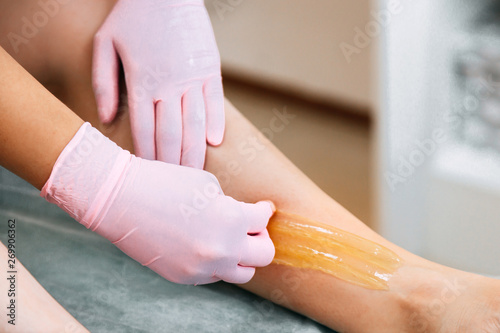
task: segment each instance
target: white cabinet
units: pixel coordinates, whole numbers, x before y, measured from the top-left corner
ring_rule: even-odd
[[[481,83],[481,74],[477,74],[479,66],[484,69],[486,81],[500,82],[495,77],[495,66],[500,67],[500,30],[487,23],[488,8],[498,2],[492,1],[423,0],[417,1],[401,0],[403,10],[385,30],[380,44],[379,61],[379,88],[377,127],[379,223],[382,234],[399,245],[433,260],[459,268],[486,274],[500,274],[500,136],[496,137],[497,130],[495,116],[499,115],[500,85],[492,86]],[[470,88],[479,83],[481,88],[471,95]],[[390,0],[379,2],[382,10]]]

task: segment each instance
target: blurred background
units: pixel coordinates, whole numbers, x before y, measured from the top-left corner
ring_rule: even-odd
[[[500,2],[492,0],[442,0],[438,1],[378,0],[343,1],[339,0],[205,0],[214,28],[221,55],[226,96],[302,170],[326,192],[372,228],[402,247],[437,262],[478,273],[500,276]],[[277,129],[272,119],[285,112],[294,116]]]
[[[348,63],[339,47],[340,42],[352,40],[354,26],[363,26],[368,19],[371,5],[369,0],[361,0],[353,2],[338,1],[264,0],[206,0],[206,7],[210,13],[222,59],[225,94],[259,129],[268,128],[275,111],[285,109],[296,117],[281,131],[273,135],[272,140],[290,159],[325,191],[369,224],[373,222],[371,207],[371,189],[370,172],[371,168],[370,143],[372,113],[374,104],[371,96],[372,60],[373,51],[369,45]]]

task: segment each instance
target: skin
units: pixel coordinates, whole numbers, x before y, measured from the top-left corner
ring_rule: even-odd
[[[8,324],[6,319],[0,320],[0,331],[8,333],[11,332],[38,332],[42,333],[57,332],[64,332],[83,333],[88,331],[75,319],[42,287],[22,264],[16,260],[16,290],[21,292],[16,292],[16,315],[15,326]],[[0,244],[0,269],[4,272],[8,272],[7,261],[7,248],[2,244]],[[0,303],[8,305],[10,300],[7,296],[7,292],[0,293]],[[0,288],[5,291],[9,289],[10,282],[3,278],[0,281]]]
[[[58,156],[83,123],[83,121],[46,90],[4,51],[0,48],[0,72],[4,75],[0,77],[0,144],[0,164],[15,172],[40,190],[48,178]],[[27,95],[23,92],[31,92]],[[18,96],[23,96],[22,100]]]
[[[217,175],[225,193],[239,200],[251,202],[267,199],[272,200],[280,210],[298,214],[339,228],[379,243],[397,253],[405,262],[390,280],[388,291],[375,291],[356,286],[317,271],[299,269],[274,264],[258,270],[252,281],[242,287],[277,303],[307,316],[341,332],[500,332],[500,281],[456,270],[427,261],[398,247],[379,236],[317,187],[250,124],[230,103],[226,103],[226,132],[223,144],[219,147],[209,147],[205,169]],[[39,80],[45,83],[65,104],[82,118],[90,122],[125,149],[132,150],[130,127],[125,106],[120,117],[110,126],[99,124],[91,84],[91,56],[93,36],[111,8],[113,1],[74,1],[61,9],[61,13],[46,26],[43,33],[51,37],[52,45],[46,45],[41,33],[24,49],[17,53],[2,39],[2,45]],[[12,22],[6,29],[1,19],[0,36],[19,28]],[[30,8],[14,8],[20,15]],[[4,13],[1,7],[6,5],[0,1],[0,13]],[[40,61],[40,54],[44,54],[44,61]],[[29,53],[32,48],[40,52]],[[24,1],[29,3],[33,6],[34,1]]]
[[[7,54],[4,50],[0,48],[0,125],[0,164],[13,171],[39,189],[43,186],[50,174],[53,166],[61,152],[83,123],[81,119],[50,93]],[[87,330],[56,302],[21,264],[16,262],[16,289],[24,291],[16,294],[17,307],[23,309],[23,320],[17,319],[15,326],[8,324],[7,320],[0,321],[1,332],[61,332],[70,329],[75,332],[87,332]],[[7,272],[7,250],[3,244],[0,248],[0,265],[3,272]],[[1,304],[8,304],[9,300],[7,293],[1,293],[0,298]],[[9,282],[5,279],[0,279],[0,288],[7,291]]]

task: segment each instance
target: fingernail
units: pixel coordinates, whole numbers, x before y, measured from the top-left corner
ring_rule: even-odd
[[[219,135],[215,135],[211,137],[208,137],[207,135],[207,142],[212,146],[216,147],[221,145],[223,141],[224,135],[223,133]]]
[[[271,201],[270,200],[266,200],[266,202],[268,202],[270,204],[273,214],[275,213],[277,209],[276,208],[275,204]]]
[[[109,117],[106,112],[102,109],[98,109],[98,114],[99,118],[102,123],[106,124],[110,122],[108,118],[110,118]]]

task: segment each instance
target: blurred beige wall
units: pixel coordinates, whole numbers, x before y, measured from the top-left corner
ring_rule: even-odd
[[[274,88],[285,89],[289,92],[324,103],[343,104],[353,108],[355,112],[369,112],[372,108],[373,100],[370,89],[372,70],[372,42],[366,47],[358,48],[359,52],[351,54],[351,63],[348,62],[340,46],[343,43],[355,46],[355,28],[360,28],[363,32],[370,19],[370,0],[347,1],[343,0],[205,0],[206,6],[210,14],[221,54],[224,72],[234,75]]]

